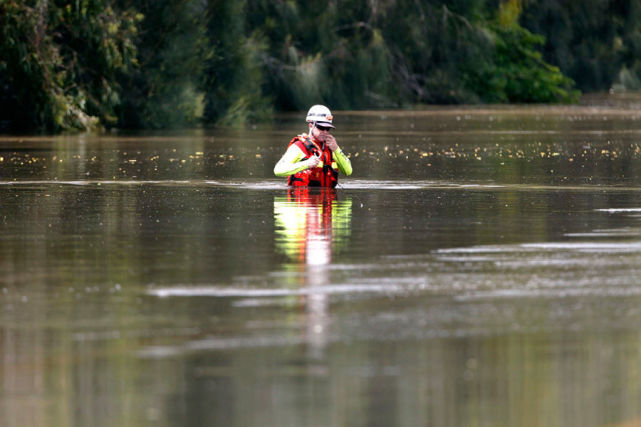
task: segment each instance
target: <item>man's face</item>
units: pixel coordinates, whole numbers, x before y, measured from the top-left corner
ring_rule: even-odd
[[[309,123],[310,128],[310,132],[313,138],[320,141],[325,141],[331,130],[331,128],[325,127],[321,125],[314,126],[314,124],[313,123]]]

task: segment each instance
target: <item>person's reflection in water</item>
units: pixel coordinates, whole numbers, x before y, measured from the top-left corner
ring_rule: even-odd
[[[347,244],[347,239],[350,233],[352,199],[338,200],[336,190],[328,188],[293,187],[288,189],[286,196],[276,196],[274,200],[274,212],[276,227],[276,248],[286,254],[297,270],[302,270],[297,286],[308,286],[310,290],[306,297],[307,325],[307,339],[314,357],[320,358],[328,338],[328,296],[326,290],[318,289],[330,283],[330,265],[333,256],[337,255]]]

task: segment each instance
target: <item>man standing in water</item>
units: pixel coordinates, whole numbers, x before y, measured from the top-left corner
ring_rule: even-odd
[[[288,185],[292,186],[327,187],[335,188],[338,181],[338,171],[348,176],[353,172],[350,160],[342,151],[330,131],[335,128],[332,123],[333,117],[329,109],[322,105],[314,105],[309,109],[306,119],[309,129],[309,134],[301,134],[292,139],[287,150],[275,166],[274,175],[281,177],[288,177]]]

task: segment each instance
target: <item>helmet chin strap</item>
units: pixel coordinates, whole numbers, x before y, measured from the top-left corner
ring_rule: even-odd
[[[316,126],[317,122],[315,121],[313,122],[312,123],[312,127],[310,131],[310,135],[313,139],[317,139],[313,136],[313,129],[318,127]],[[322,143],[321,149],[322,148],[324,151],[325,147],[325,141],[323,141],[317,140]],[[315,153],[316,157],[321,157],[321,155]]]

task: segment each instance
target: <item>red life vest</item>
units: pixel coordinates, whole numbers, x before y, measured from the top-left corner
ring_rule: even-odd
[[[338,180],[338,171],[332,167],[333,160],[331,151],[325,144],[321,147],[313,141],[306,135],[299,135],[291,140],[288,147],[294,144],[304,153],[303,161],[314,155],[319,156],[323,164],[323,167],[315,167],[301,171],[288,177],[288,185],[293,186],[326,187],[336,188]]]

